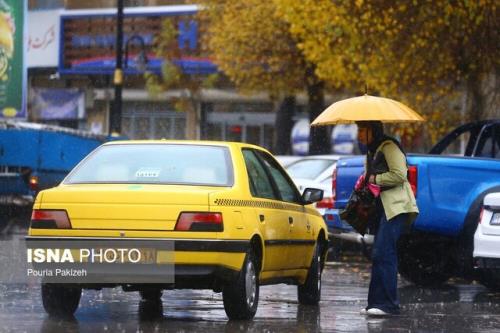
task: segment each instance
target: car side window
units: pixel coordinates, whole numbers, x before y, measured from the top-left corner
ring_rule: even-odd
[[[256,197],[272,199],[276,200],[279,199],[275,194],[270,180],[263,166],[260,162],[258,158],[253,151],[247,149],[243,149],[243,154],[248,174],[250,185],[252,195]]]
[[[500,158],[500,125],[494,125],[492,126],[486,127],[482,133],[481,138],[478,144],[476,152],[476,156],[481,157]]]
[[[289,202],[300,203],[300,197],[298,191],[293,183],[278,164],[274,160],[271,156],[263,152],[259,151],[257,152],[262,160],[265,166],[270,172],[272,178],[277,187],[280,194],[282,200]]]
[[[466,143],[473,141],[472,139],[471,141],[471,131],[464,131],[451,141],[441,153],[441,155],[458,156],[467,156],[467,148]]]
[[[464,156],[473,156],[475,146],[478,139],[481,128],[480,124],[476,124],[467,124],[457,128],[443,138],[430,150],[429,154]]]

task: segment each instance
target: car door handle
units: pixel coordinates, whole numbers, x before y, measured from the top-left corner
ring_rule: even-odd
[[[260,222],[264,222],[265,218],[266,217],[262,214],[260,214],[259,217]]]
[[[293,224],[294,220],[293,221],[293,217],[289,217],[288,222],[290,223],[288,224]]]

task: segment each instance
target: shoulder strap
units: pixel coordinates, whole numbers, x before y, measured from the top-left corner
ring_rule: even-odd
[[[378,165],[374,165],[375,158],[378,154],[382,154],[382,158],[384,159],[384,163],[387,164],[385,160],[385,156],[381,150],[380,152],[381,147],[392,142],[398,147],[405,157],[405,161],[408,168],[406,157],[406,152],[402,147],[399,141],[393,137],[385,135],[380,140],[376,150],[373,154],[373,157],[369,150],[367,153],[367,176],[365,179],[365,186],[367,182],[370,175],[377,174],[377,172],[385,172],[385,170],[377,170]]]
[[[387,141],[391,141],[399,148],[402,153],[406,156],[406,153],[401,144],[398,140],[393,137],[389,136],[385,136],[384,140],[385,139],[379,147],[386,143]]]
[[[369,166],[369,174],[376,174],[383,173],[388,171],[388,167],[386,159],[384,154],[381,149],[385,145],[390,144],[391,142],[395,144],[399,149],[403,153],[407,167],[408,167],[406,158],[406,154],[400,143],[396,139],[391,137],[385,136],[381,143],[379,144],[375,153],[371,158]]]

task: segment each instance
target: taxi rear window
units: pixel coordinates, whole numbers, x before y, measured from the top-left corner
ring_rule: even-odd
[[[228,147],[197,145],[171,144],[119,144],[100,147],[81,162],[68,176],[64,181],[65,184],[98,183],[132,183],[165,184],[206,185],[221,186],[231,186],[233,182],[233,171]]]

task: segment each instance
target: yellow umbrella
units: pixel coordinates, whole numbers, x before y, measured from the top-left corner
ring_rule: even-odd
[[[316,126],[353,123],[359,121],[380,121],[384,123],[409,122],[423,122],[424,118],[407,106],[397,101],[386,98],[367,95],[356,97],[335,102],[326,109],[312,122],[311,126]]]

